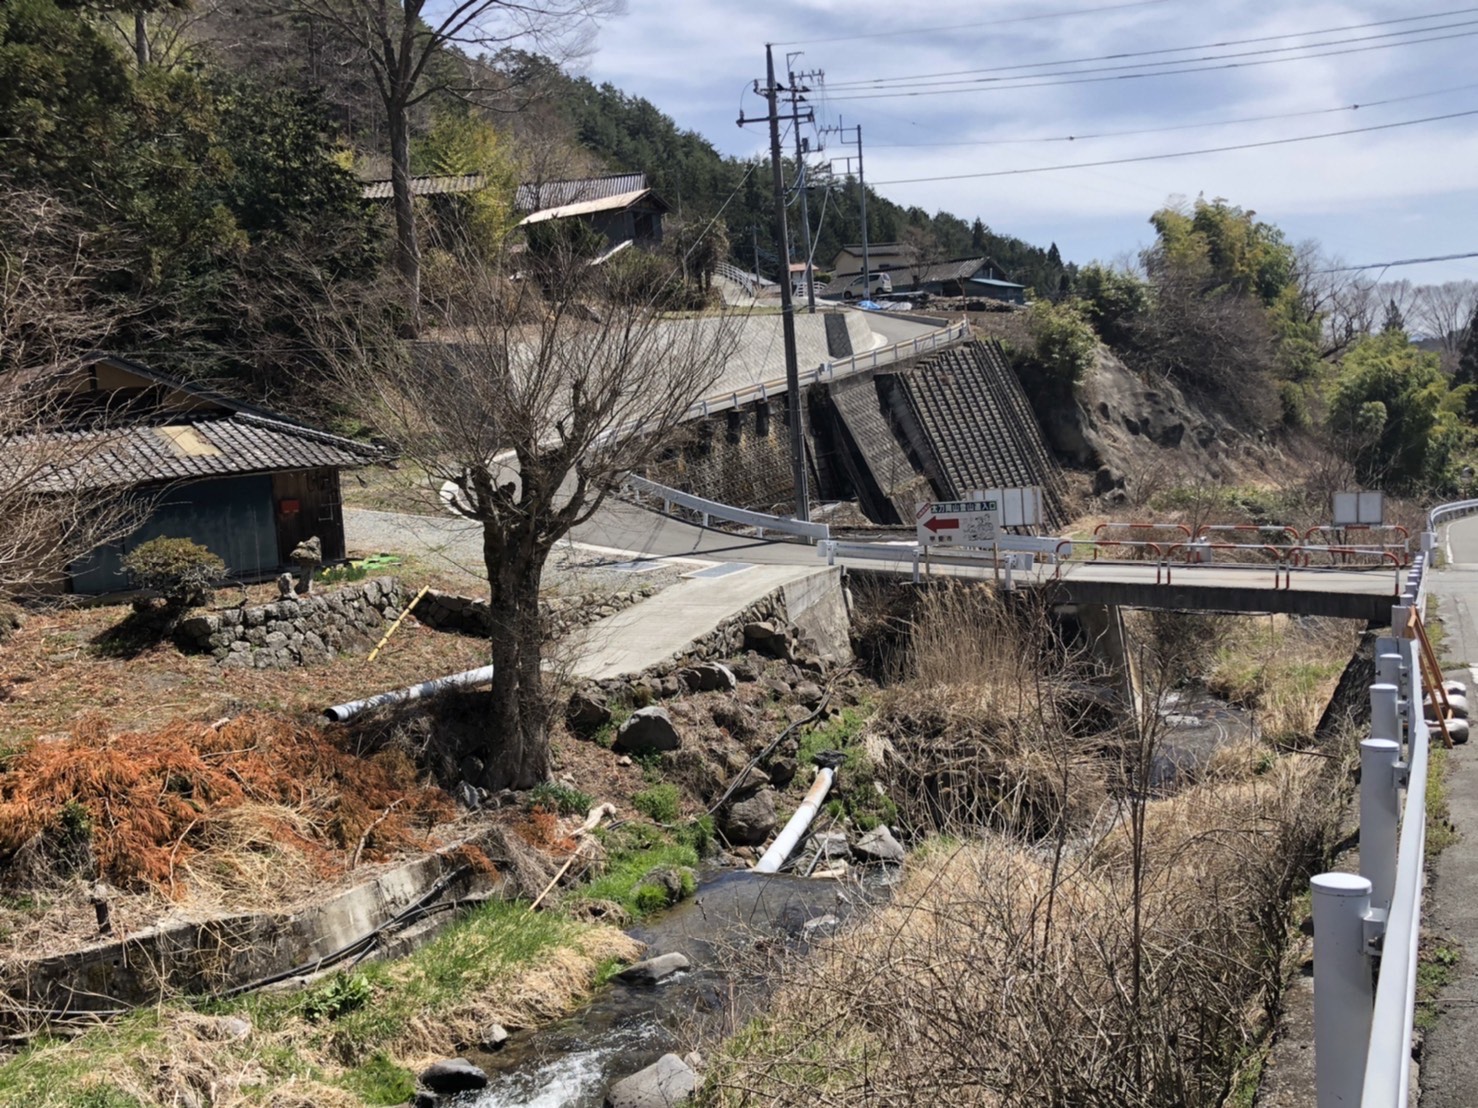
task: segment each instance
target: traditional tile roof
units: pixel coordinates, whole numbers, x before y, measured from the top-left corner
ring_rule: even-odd
[[[958,259],[942,262],[924,267],[916,272],[910,268],[892,271],[895,287],[901,283],[911,287],[934,283],[960,282],[969,280],[988,264],[988,259],[981,257],[966,259]]]
[[[630,193],[646,191],[649,187],[645,173],[637,172],[596,177],[520,184],[515,195],[515,209],[526,213],[601,200]]]
[[[52,432],[13,441],[0,450],[0,465],[11,450],[23,457],[29,445],[55,461],[39,474],[34,486],[40,492],[73,492],[275,471],[362,466],[378,458],[375,448],[346,439],[239,411],[227,416],[158,424]]]
[[[460,194],[478,191],[485,186],[486,180],[482,174],[465,174],[461,175],[424,176],[412,177],[410,181],[412,196]],[[362,198],[368,200],[387,200],[393,197],[392,181],[385,179],[365,183],[362,190]]]
[[[72,492],[250,473],[366,465],[382,456],[377,448],[304,425],[189,382],[178,380],[116,355],[93,354],[57,379],[69,402],[52,428],[0,441],[0,472],[20,472],[40,492]],[[102,367],[112,374],[106,385],[96,377]]]

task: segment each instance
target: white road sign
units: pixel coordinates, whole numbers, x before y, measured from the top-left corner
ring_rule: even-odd
[[[920,503],[916,511],[918,542],[922,545],[984,546],[995,542],[1001,515],[999,501],[992,499]]]

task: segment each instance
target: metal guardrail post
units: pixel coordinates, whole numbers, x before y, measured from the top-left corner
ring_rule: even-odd
[[[1376,660],[1376,683],[1401,687],[1403,659],[1394,639],[1382,637],[1377,640],[1375,648]]]
[[[1388,737],[1377,737],[1361,742],[1361,776],[1359,806],[1359,854],[1360,874],[1369,880],[1371,887],[1370,906],[1384,913],[1390,909],[1395,882],[1398,835],[1398,791],[1396,785],[1396,771],[1400,750],[1398,742]],[[1372,703],[1376,700],[1377,690],[1394,698],[1394,689],[1372,688]]]
[[[1371,882],[1354,874],[1324,873],[1311,879],[1314,932],[1314,1020],[1317,1108],[1354,1108],[1359,1105],[1370,1035],[1373,997],[1369,961],[1365,946],[1365,919],[1370,908]]]

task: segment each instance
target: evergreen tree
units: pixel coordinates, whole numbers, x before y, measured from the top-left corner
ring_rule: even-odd
[[[1399,333],[1405,333],[1405,324],[1404,317],[1395,299],[1391,297],[1386,308],[1382,329],[1382,334]]]

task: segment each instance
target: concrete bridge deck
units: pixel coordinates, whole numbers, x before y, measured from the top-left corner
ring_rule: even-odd
[[[1059,576],[1056,566],[1040,565],[1030,572],[1013,574],[1016,584],[1040,588],[1057,602],[1116,604],[1129,607],[1251,613],[1281,613],[1339,617],[1387,623],[1396,598],[1397,574],[1393,568],[1292,570],[1282,587],[1275,587],[1273,565],[1216,564],[1203,566],[1172,565],[1168,581],[1154,563],[1084,561],[1064,563]],[[703,557],[763,564],[814,565],[820,557],[815,547],[790,542],[763,540],[704,528],[621,502],[612,502],[574,535],[578,540],[625,550],[643,558]],[[991,563],[935,553],[924,572],[994,581],[998,572]],[[912,574],[911,555],[895,545],[896,562],[840,557],[837,563],[852,570]]]

